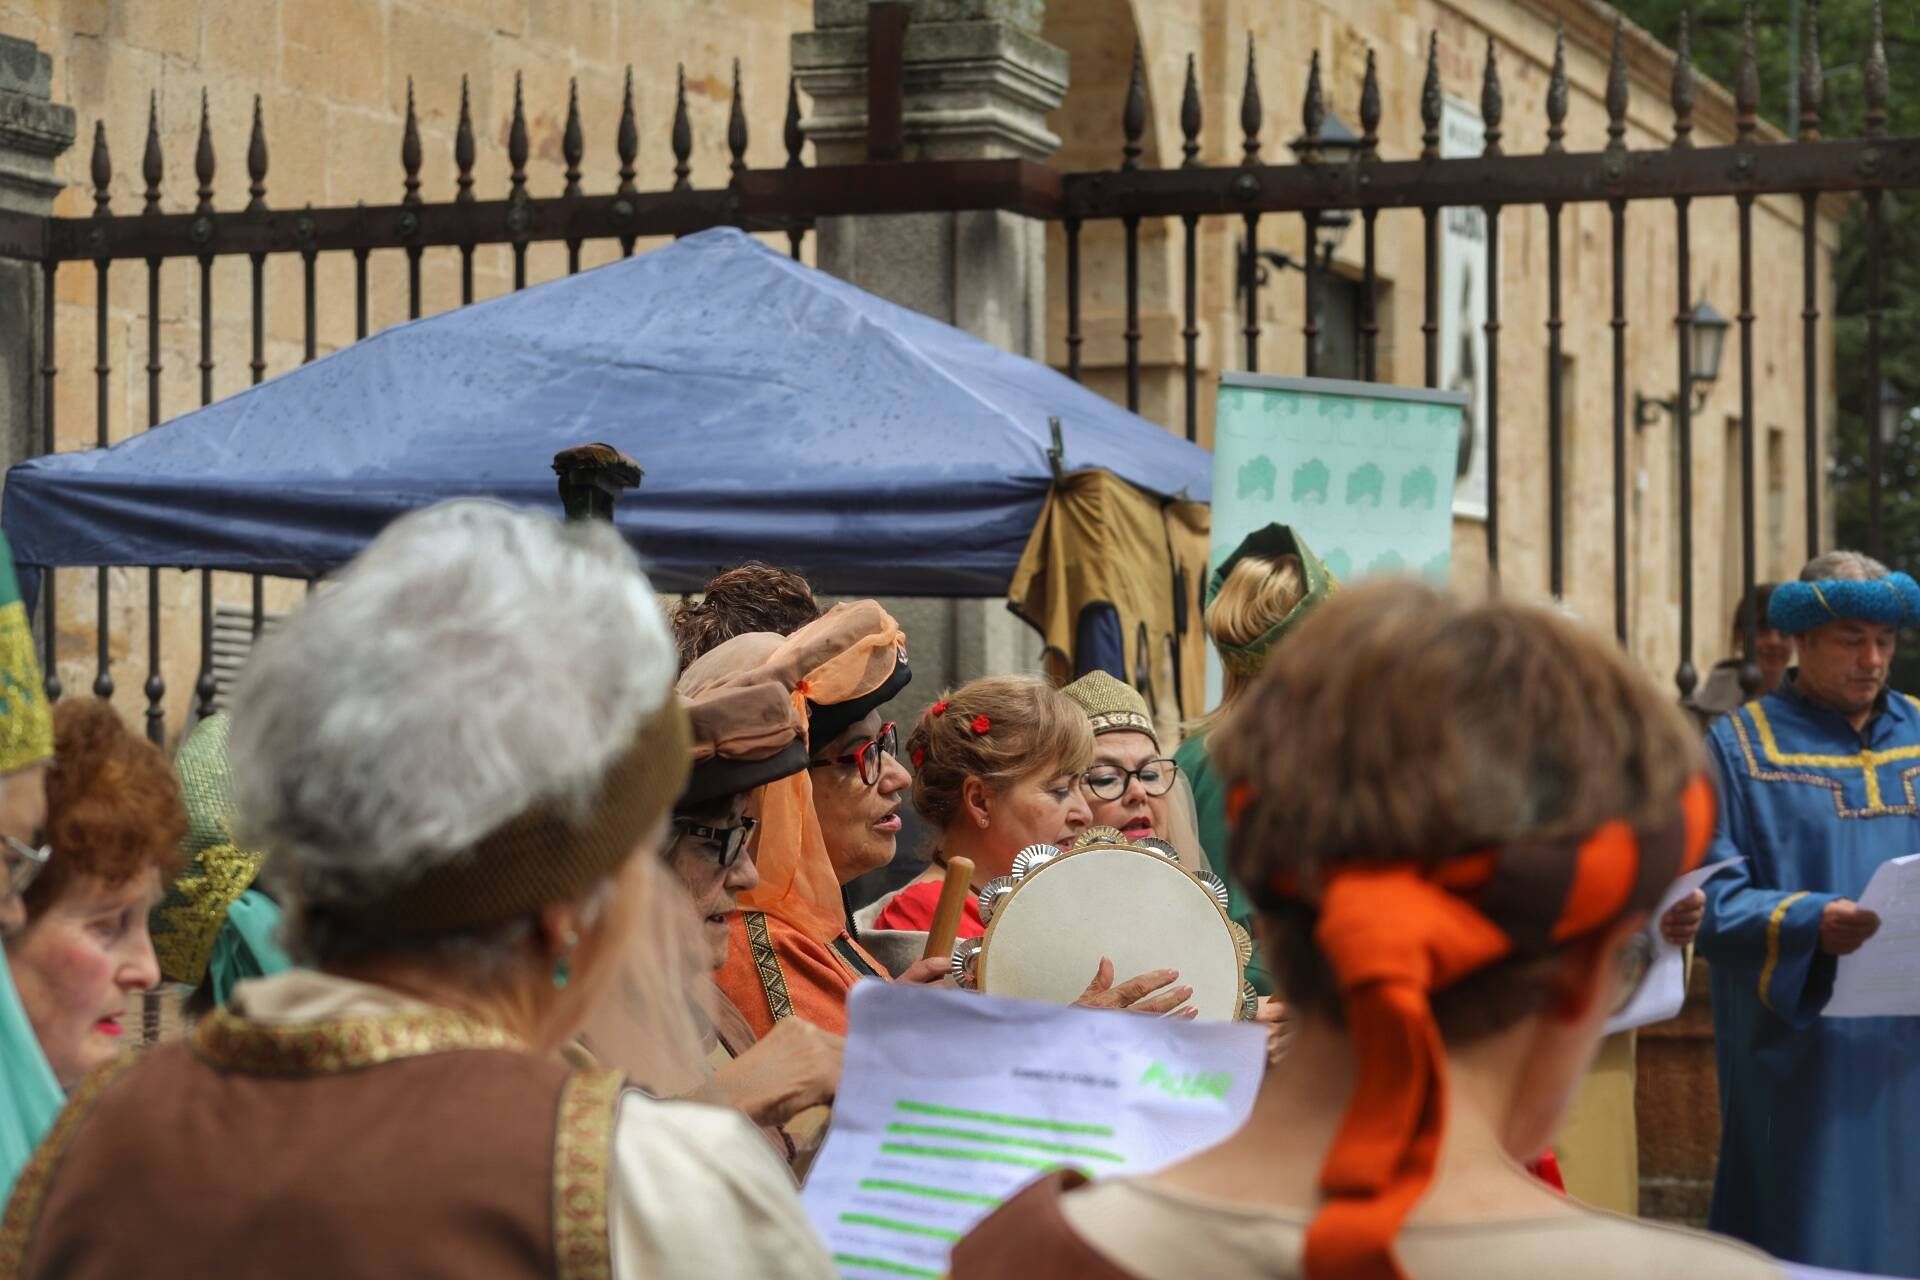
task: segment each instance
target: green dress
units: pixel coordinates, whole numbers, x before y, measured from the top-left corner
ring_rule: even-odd
[[[45,1057],[12,982],[3,951],[0,951],[0,1204],[4,1204],[19,1173],[64,1103],[64,1096]]]
[[[1228,890],[1230,918],[1253,935],[1253,907],[1250,898],[1231,869],[1223,784],[1211,766],[1203,734],[1187,739],[1176,749],[1174,759],[1189,781],[1194,797],[1199,838],[1213,869],[1225,880]],[[1262,996],[1273,995],[1273,983],[1257,945],[1244,973],[1245,980]]]

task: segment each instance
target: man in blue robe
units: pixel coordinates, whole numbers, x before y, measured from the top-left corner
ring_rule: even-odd
[[[1832,1268],[1900,1276],[1920,1276],[1920,1018],[1822,1018],[1840,958],[1859,949],[1879,928],[1879,919],[1856,904],[1878,865],[1920,849],[1920,700],[1885,687],[1898,628],[1920,623],[1920,586],[1857,552],[1832,552],[1810,561],[1799,581],[1781,585],[1769,601],[1769,622],[1794,638],[1799,667],[1781,688],[1719,720],[1707,741],[1720,784],[1721,818],[1709,861],[1742,856],[1746,861],[1711,880],[1697,951],[1710,962],[1724,1132],[1709,1225],[1787,1259]]]

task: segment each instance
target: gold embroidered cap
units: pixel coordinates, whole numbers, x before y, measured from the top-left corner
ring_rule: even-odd
[[[1147,703],[1139,691],[1104,670],[1096,669],[1065,686],[1061,691],[1085,711],[1096,736],[1107,732],[1128,731],[1145,733],[1158,744],[1157,734]]]
[[[1250,533],[1210,577],[1205,602],[1209,610],[1224,587],[1235,564],[1253,556],[1272,561],[1291,554],[1299,559],[1305,583],[1305,594],[1282,619],[1245,646],[1217,646],[1224,667],[1241,674],[1255,674],[1263,667],[1268,651],[1298,625],[1340,585],[1292,527],[1275,522]]]
[[[175,762],[190,822],[183,845],[186,867],[151,914],[150,932],[163,975],[170,981],[196,986],[204,979],[215,942],[233,903],[252,885],[261,867],[262,855],[237,848],[232,830],[232,776],[227,751],[230,721],[223,713],[203,719],[179,749]]]
[[[53,735],[50,714],[27,613],[19,590],[11,549],[4,536],[0,534],[0,776],[49,759],[53,753]]]

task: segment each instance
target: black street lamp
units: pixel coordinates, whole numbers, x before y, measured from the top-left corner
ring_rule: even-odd
[[[1691,410],[1697,414],[1704,407],[1711,387],[1718,377],[1727,334],[1731,326],[1729,320],[1709,302],[1703,299],[1689,313],[1690,373]],[[1660,412],[1675,413],[1679,396],[1663,399],[1635,393],[1635,422],[1638,427],[1651,426]]]

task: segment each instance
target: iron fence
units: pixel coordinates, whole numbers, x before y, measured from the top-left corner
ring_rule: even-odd
[[[476,196],[474,127],[464,84],[453,148],[457,193],[447,202],[421,198],[423,147],[410,84],[395,201],[346,207],[277,209],[268,204],[269,143],[258,97],[246,157],[249,202],[239,210],[214,205],[216,160],[205,97],[194,161],[198,202],[190,212],[165,212],[157,102],[150,113],[141,169],[146,195],[138,213],[111,209],[112,160],[103,123],[93,132],[91,217],[0,216],[0,256],[39,262],[45,277],[39,439],[55,449],[55,275],[66,265],[90,264],[95,279],[97,444],[109,443],[108,282],[113,269],[146,266],[148,426],[161,421],[160,275],[170,263],[198,268],[200,403],[214,399],[214,261],[242,257],[249,263],[252,383],[266,376],[266,262],[284,254],[301,261],[305,360],[317,354],[316,263],[322,253],[353,257],[356,339],[369,332],[369,272],[404,257],[409,317],[422,314],[422,259],[429,250],[459,253],[461,304],[474,301],[474,251],[484,245],[511,250],[514,288],[525,286],[530,245],[564,243],[571,272],[588,242],[613,242],[630,255],[637,241],[725,225],[784,235],[795,258],[822,217],[996,210],[1061,223],[1065,241],[1066,372],[1083,376],[1083,231],[1091,222],[1118,222],[1124,243],[1124,391],[1129,408],[1141,407],[1141,223],[1175,218],[1182,229],[1181,421],[1165,424],[1196,438],[1200,421],[1198,246],[1204,220],[1238,222],[1242,363],[1257,370],[1270,338],[1262,332],[1259,245],[1264,221],[1299,217],[1310,247],[1322,218],[1357,213],[1363,233],[1358,325],[1360,372],[1372,380],[1380,370],[1376,245],[1383,212],[1419,215],[1423,263],[1422,362],[1428,386],[1440,372],[1440,222],[1444,209],[1475,206],[1486,212],[1487,344],[1488,561],[1497,572],[1501,539],[1499,343],[1503,340],[1500,216],[1537,207],[1547,224],[1546,431],[1549,589],[1566,588],[1564,334],[1561,223],[1567,205],[1604,203],[1611,227],[1613,589],[1617,632],[1628,637],[1627,444],[1633,393],[1627,384],[1627,211],[1635,203],[1670,206],[1676,233],[1673,333],[1679,387],[1689,388],[1693,291],[1689,224],[1693,201],[1729,197],[1738,209],[1742,586],[1755,580],[1753,202],[1767,195],[1800,199],[1807,552],[1817,551],[1820,526],[1818,201],[1836,192],[1865,199],[1868,377],[1878,386],[1880,193],[1920,187],[1920,139],[1886,136],[1888,76],[1877,3],[1865,62],[1866,130],[1860,139],[1824,139],[1817,7],[1808,5],[1795,140],[1762,140],[1751,9],[1734,91],[1737,137],[1729,146],[1694,145],[1695,82],[1683,25],[1671,87],[1672,142],[1662,149],[1629,149],[1626,37],[1616,24],[1605,93],[1607,144],[1597,151],[1567,149],[1568,84],[1563,36],[1548,79],[1545,150],[1513,155],[1503,148],[1505,104],[1495,43],[1489,38],[1479,101],[1486,146],[1479,157],[1442,157],[1438,37],[1428,46],[1418,157],[1390,161],[1379,154],[1382,97],[1372,54],[1358,95],[1361,135],[1335,156],[1318,53],[1311,55],[1294,163],[1265,161],[1261,134],[1267,123],[1250,39],[1240,105],[1241,157],[1227,164],[1202,160],[1202,100],[1191,58],[1179,112],[1183,159],[1174,169],[1142,165],[1149,107],[1139,56],[1119,114],[1120,164],[1113,170],[1065,173],[1029,160],[903,161],[903,3],[870,6],[869,160],[830,168],[806,167],[798,86],[788,81],[782,168],[747,167],[748,126],[736,63],[726,142],[730,160],[724,185],[694,187],[684,73],[671,126],[672,184],[641,191],[631,71],[613,143],[614,190],[596,195],[583,190],[586,143],[575,85],[562,134],[563,189],[550,197],[531,190],[527,122],[518,80],[506,146],[511,169],[504,198]],[[1681,559],[1679,692],[1694,690],[1692,485],[1681,484],[1677,517]],[[166,735],[158,566],[147,573],[147,729],[156,742]],[[202,584],[196,714],[212,711],[220,690],[219,623],[209,570]],[[1301,338],[1306,372],[1315,373],[1328,264],[1304,254]],[[97,585],[96,695],[114,693],[107,572]],[[57,601],[50,572],[41,619],[49,693],[59,697]],[[1870,550],[1879,542],[1880,437],[1869,431]],[[1681,474],[1691,471],[1692,408],[1684,391],[1673,404]],[[1758,687],[1751,615],[1745,617],[1744,687]],[[257,577],[250,616],[256,633],[265,616]]]

